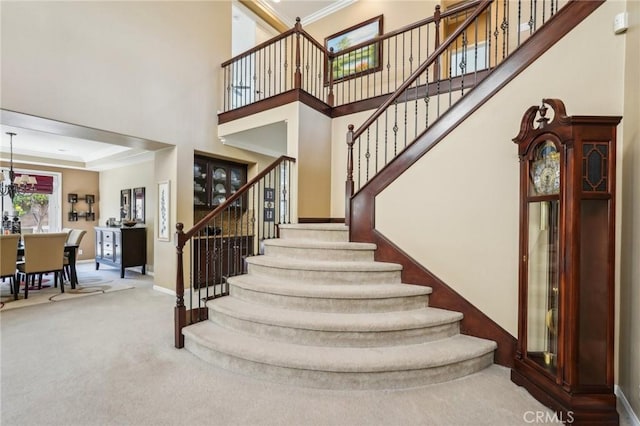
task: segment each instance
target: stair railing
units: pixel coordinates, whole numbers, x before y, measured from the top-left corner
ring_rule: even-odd
[[[442,13],[438,4],[433,15],[424,19],[337,52],[329,52],[333,81],[334,105],[338,106],[391,94],[395,92],[399,87],[439,45],[444,30],[458,25],[460,16],[478,6],[482,1],[476,0],[449,9]],[[355,62],[366,50],[373,47],[379,53],[380,63],[374,58],[374,65],[355,72],[348,66],[346,70],[338,66],[338,61],[349,64]]]
[[[299,17],[297,17],[295,27],[227,61],[222,64],[224,89],[223,112],[243,107],[295,89],[302,89],[317,98],[331,105],[332,99],[331,86],[326,84],[323,78],[325,74],[324,69],[328,51],[302,28]]]
[[[229,294],[228,278],[246,273],[245,258],[262,253],[264,240],[278,237],[277,225],[292,222],[292,169],[295,159],[287,156],[282,156],[231,195],[220,205],[195,224],[190,230],[184,231],[183,223],[176,223],[177,272],[176,283],[176,305],[174,311],[175,345],[178,349],[184,346],[182,328],[190,324],[205,320],[208,316],[206,301]],[[184,252],[189,254],[188,276],[185,281],[184,264]],[[185,291],[190,294],[185,306]]]
[[[463,97],[541,26],[551,18],[566,1],[554,1],[520,0],[516,3],[508,0],[483,0],[468,3],[441,13],[438,5],[434,17],[436,42],[434,49],[419,67],[406,79],[359,128],[349,124],[347,134],[347,154],[345,196],[345,222],[350,222],[350,201],[353,195],[429,128],[437,120]],[[443,42],[439,43],[439,35],[447,35]]]

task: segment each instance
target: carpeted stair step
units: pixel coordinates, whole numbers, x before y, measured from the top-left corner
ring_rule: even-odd
[[[306,240],[302,239],[284,239],[265,240],[264,244],[266,256],[281,257],[286,257],[296,259],[303,259],[347,261],[374,261],[374,256],[375,244],[365,243]]]
[[[463,335],[426,343],[368,348],[311,346],[265,340],[225,328],[211,321],[203,321],[183,329],[186,348],[197,356],[217,366],[257,378],[310,387],[334,389],[375,389],[408,387],[448,381],[479,371],[492,363],[495,342]]]
[[[307,312],[271,307],[264,305],[246,302],[232,297],[224,297],[207,302],[210,319],[221,326],[266,339],[307,345],[345,347],[366,347],[414,344],[442,339],[456,335],[459,331],[459,321],[463,318],[460,313],[428,307],[420,309],[380,313],[339,313]]]
[[[349,241],[349,228],[343,224],[286,224],[282,225],[279,225],[279,236],[283,239],[300,239],[322,241],[345,242]]]
[[[274,279],[272,280],[251,275],[241,275],[228,279],[231,296],[245,301],[298,310],[329,312],[386,312],[398,310],[412,310],[428,306],[428,296],[432,291],[431,287],[395,283],[370,285],[336,284],[310,284],[303,281],[296,282]]]
[[[333,284],[363,284],[400,283],[402,266],[398,264],[381,262],[331,261],[322,261],[281,258],[269,256],[254,256],[246,259],[249,274],[273,279],[303,281],[308,283]]]

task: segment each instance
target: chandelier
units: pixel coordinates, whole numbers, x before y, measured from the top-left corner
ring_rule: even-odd
[[[10,168],[7,175],[0,169],[0,194],[2,197],[9,195],[12,201],[17,194],[23,194],[29,190],[33,190],[37,182],[36,178],[33,176],[22,174],[16,177],[13,167],[13,157],[12,140],[16,133],[9,132],[5,133],[10,136]],[[8,176],[8,182],[4,181]]]

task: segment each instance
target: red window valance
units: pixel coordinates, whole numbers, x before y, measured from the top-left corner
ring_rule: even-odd
[[[53,194],[53,176],[48,176],[29,174],[31,176],[35,177],[37,181],[36,185],[32,189],[30,186],[25,189],[21,190],[21,192],[28,193]],[[15,173],[15,178],[19,177],[23,175],[22,173]]]

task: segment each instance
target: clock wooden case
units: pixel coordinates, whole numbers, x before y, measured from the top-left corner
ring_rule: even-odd
[[[622,117],[602,116],[567,116],[563,102],[557,99],[544,99],[541,106],[531,106],[523,116],[519,134],[513,141],[517,144],[520,160],[520,233],[518,343],[511,377],[514,382],[524,387],[538,400],[555,410],[561,421],[578,424],[619,424],[614,390],[614,275],[616,128]]]

